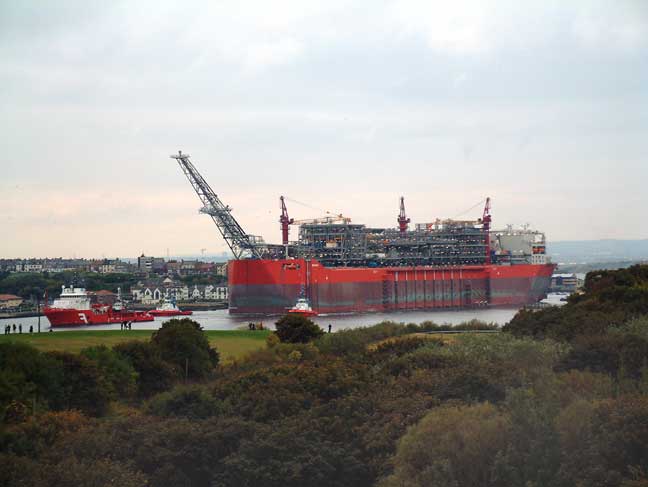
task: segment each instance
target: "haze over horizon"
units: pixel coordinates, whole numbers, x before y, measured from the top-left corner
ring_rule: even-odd
[[[389,2],[254,2],[82,1],[40,2],[29,1],[0,3],[1,154],[0,207],[0,257],[81,257],[183,254],[220,253],[227,248],[210,218],[197,212],[200,202],[170,154],[184,150],[247,232],[279,242],[279,194],[310,205],[287,202],[291,218],[319,217],[327,209],[371,226],[396,226],[399,196],[404,195],[412,223],[450,217],[477,218],[482,207],[463,213],[487,196],[492,196],[494,228],[528,223],[547,234],[547,240],[648,239],[648,192],[643,188],[648,177],[648,1],[633,0],[449,2],[433,1]]]

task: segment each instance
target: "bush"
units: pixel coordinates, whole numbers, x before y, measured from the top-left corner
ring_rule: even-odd
[[[62,379],[62,374],[58,365],[52,357],[40,352],[32,346],[19,342],[5,342],[0,344],[0,419],[4,418],[5,410],[13,403],[12,411],[21,405],[29,405],[29,412],[35,404],[37,408],[47,408],[48,404],[60,394],[60,383]]]
[[[95,362],[83,356],[65,352],[48,352],[47,355],[55,360],[60,371],[60,388],[56,397],[50,398],[50,406],[54,409],[60,410],[65,409],[77,409],[89,415],[98,416],[106,413],[110,397],[110,387],[106,382]]]
[[[169,389],[173,382],[175,375],[173,368],[162,359],[159,349],[154,345],[150,343],[139,341],[132,341],[119,344],[112,348],[117,353],[128,360],[138,374],[137,392],[140,397],[148,397],[155,394]]]
[[[174,368],[178,377],[184,377],[186,372],[187,378],[196,379],[202,379],[207,378],[218,364],[219,360],[218,352],[209,346],[209,342],[198,323],[188,318],[182,319],[173,319],[163,323],[162,327],[151,335],[151,342],[159,349],[162,359],[171,364]]]
[[[151,399],[147,408],[148,412],[157,416],[167,416],[184,417],[196,419],[202,419],[217,415],[219,411],[219,402],[203,388],[195,386],[189,387],[182,386],[171,391],[160,394]]]
[[[648,354],[648,340],[638,335],[625,335],[618,333],[612,334],[580,337],[574,341],[573,348],[567,356],[557,365],[556,370],[561,371],[576,369],[609,374],[614,377],[638,380],[642,377],[642,369],[647,366]]]
[[[122,355],[104,345],[94,347],[90,347],[80,351],[82,355],[94,361],[97,365],[108,385],[111,399],[115,399],[119,397],[131,397],[137,392],[137,374],[131,363]]]
[[[303,316],[295,314],[287,314],[276,322],[276,334],[283,343],[307,343],[323,335],[323,330],[311,320]]]
[[[419,423],[410,429],[400,441],[395,459],[395,473],[380,484],[385,487],[406,485],[411,487],[441,485],[464,487],[478,486],[483,487],[498,485],[491,478],[492,467],[499,452],[505,449],[511,427],[509,418],[487,402],[479,405],[466,407],[443,407],[433,410]]]

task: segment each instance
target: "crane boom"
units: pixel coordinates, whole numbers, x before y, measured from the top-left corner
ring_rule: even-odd
[[[203,204],[200,212],[210,215],[236,259],[247,258],[261,258],[259,247],[258,237],[246,234],[231,213],[231,208],[223,204],[205,180],[190,161],[189,156],[179,151],[177,155],[173,155],[170,157],[176,159],[180,167],[191,184]]]

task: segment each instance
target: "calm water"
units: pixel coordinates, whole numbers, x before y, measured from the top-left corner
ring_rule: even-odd
[[[502,325],[510,321],[517,311],[517,308],[498,308],[496,309],[418,311],[404,311],[385,313],[374,313],[322,316],[316,316],[313,320],[326,330],[330,323],[333,331],[345,328],[352,328],[372,325],[387,320],[409,323],[420,323],[428,320],[440,324],[458,324],[462,322],[477,319]],[[246,327],[249,321],[261,321],[266,325],[272,325],[278,317],[274,316],[248,318],[228,315],[228,310],[216,310],[214,311],[197,311],[190,317],[202,324],[204,329],[215,330],[231,330]],[[38,317],[0,320],[0,333],[6,324],[22,324],[24,333],[28,332],[30,324],[37,330]],[[138,323],[133,323],[133,329],[158,329],[167,318],[157,317],[154,322]],[[120,330],[119,324],[66,328],[58,328],[54,331],[73,329]],[[42,315],[41,320],[41,331],[49,331],[49,321]]]

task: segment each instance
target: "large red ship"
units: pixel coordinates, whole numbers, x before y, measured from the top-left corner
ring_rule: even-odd
[[[258,260],[247,259],[230,261],[228,267],[230,313],[253,314],[257,313],[270,314],[285,313],[305,290],[312,308],[319,313],[338,313],[445,308],[459,308],[493,306],[516,306],[535,303],[546,296],[554,266],[550,264],[495,265],[434,267],[430,266],[408,266],[373,268],[327,268],[317,261],[300,259],[288,260]]]
[[[527,229],[495,231],[491,229],[490,199],[486,199],[481,218],[474,220],[438,220],[409,227],[410,220],[405,213],[404,198],[400,199],[400,213],[397,218],[398,228],[373,228],[351,223],[350,219],[340,215],[307,221],[296,222],[288,217],[284,200],[281,196],[281,216],[282,244],[267,244],[259,237],[246,234],[231,213],[231,208],[223,204],[186,156],[180,152],[175,158],[203,203],[202,212],[211,216],[236,258],[228,263],[229,312],[233,314],[285,314],[299,298],[307,299],[315,313],[332,313],[495,306],[517,306],[535,303],[545,297],[555,267],[546,255],[545,234]],[[300,224],[298,241],[288,242],[290,224]]]
[[[43,312],[50,322],[52,327],[83,326],[105,324],[116,324],[126,322],[147,322],[154,321],[154,317],[146,312],[124,310],[122,305],[117,303],[113,306],[109,305],[92,304],[87,292],[84,288],[67,287],[63,286],[60,297],[54,301],[52,305],[44,308]]]

